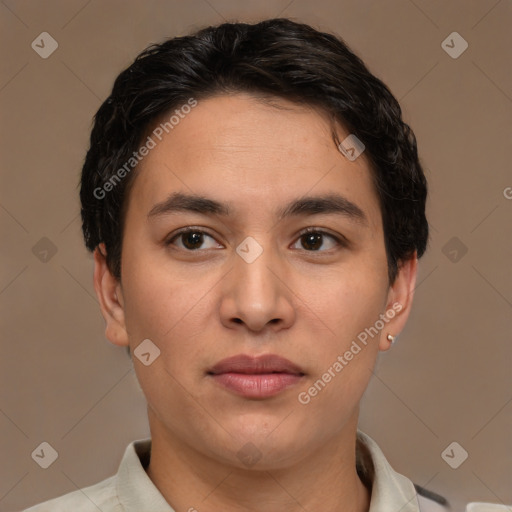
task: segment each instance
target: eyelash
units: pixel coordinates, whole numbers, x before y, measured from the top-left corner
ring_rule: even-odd
[[[313,227],[309,227],[300,232],[295,242],[296,243],[301,237],[310,233],[320,234],[328,237],[334,240],[339,248],[349,247],[349,242],[343,236],[336,236],[322,229]],[[190,233],[198,233],[206,235],[215,240],[215,238],[206,231],[200,228],[196,228],[192,226],[181,229],[175,233],[168,239],[165,242],[166,247],[174,244],[172,243],[182,235]],[[178,248],[190,253],[195,252],[203,251],[206,249],[197,249],[193,250]],[[312,253],[330,252],[332,250],[320,251],[301,249],[307,252]]]

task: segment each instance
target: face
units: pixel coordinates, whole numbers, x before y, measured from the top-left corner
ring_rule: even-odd
[[[262,455],[260,468],[283,468],[316,452],[357,422],[358,404],[367,385],[379,350],[388,349],[387,333],[395,335],[402,329],[409,311],[415,274],[415,259],[403,266],[393,286],[389,286],[381,215],[365,154],[351,162],[335,147],[327,119],[315,111],[276,99],[284,109],[265,104],[247,94],[201,100],[143,159],[130,192],[124,230],[121,282],[114,281],[97,250],[95,283],[107,324],[107,336],[112,342],[135,350],[143,340],[151,339],[150,354],[158,348],[161,354],[147,366],[134,356],[134,367],[148,403],[151,432],[216,460],[243,468],[241,455],[251,441]],[[338,127],[340,141],[350,134]]]

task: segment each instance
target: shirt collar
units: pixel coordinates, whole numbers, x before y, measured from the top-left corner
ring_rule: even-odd
[[[148,438],[135,441],[129,444],[126,449],[118,470],[116,486],[119,499],[125,512],[176,512],[167,502],[148,476],[145,470],[149,462],[151,447],[151,439]]]
[[[416,493],[413,483],[408,479],[392,469],[376,442],[358,429],[357,434],[356,448],[358,473],[363,481],[371,490],[371,498],[369,512],[387,512],[391,510],[403,512],[420,512]],[[151,447],[151,438],[133,441],[126,449],[118,470],[116,485],[119,499],[126,512],[175,512],[173,508],[168,504],[146,473],[145,469],[149,462]]]
[[[420,512],[416,491],[413,484],[409,479],[393,470],[375,441],[358,429],[357,434],[356,453],[357,464],[362,470],[361,479],[371,482],[371,498],[369,512],[385,512],[390,510],[404,512]]]

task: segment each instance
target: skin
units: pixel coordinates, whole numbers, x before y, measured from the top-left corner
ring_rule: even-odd
[[[122,275],[118,282],[107,269],[104,244],[95,251],[94,283],[106,324],[106,336],[113,344],[135,348],[148,337],[162,352],[149,367],[133,357],[136,374],[147,399],[153,452],[147,474],[177,512],[196,509],[200,512],[339,510],[368,511],[370,498],[355,469],[355,442],[360,400],[367,386],[379,351],[391,347],[386,334],[398,335],[404,327],[411,307],[417,271],[416,255],[402,263],[396,281],[389,285],[381,216],[365,153],[351,163],[334,145],[326,117],[314,110],[276,99],[280,110],[245,93],[202,100],[142,161],[129,196],[122,250]],[[305,374],[300,383],[269,399],[247,399],[220,387],[206,372],[219,360],[238,354],[279,354],[301,367]],[[300,215],[279,220],[274,211],[303,196],[333,193],[342,194],[365,213],[367,224],[339,214]],[[353,340],[398,301],[403,308],[306,406],[298,402],[298,394],[308,389],[349,348]],[[232,215],[223,217],[184,211],[148,218],[148,212],[174,192],[195,193],[230,205]],[[173,245],[164,245],[178,229],[191,225],[208,233],[195,251],[186,248],[183,237],[174,238]],[[325,234],[315,252],[300,233],[310,226],[350,241],[344,247]],[[236,247],[250,235],[264,250],[250,265],[236,253]],[[236,453],[250,441],[262,456],[249,468]],[[349,134],[338,126],[340,141]]]

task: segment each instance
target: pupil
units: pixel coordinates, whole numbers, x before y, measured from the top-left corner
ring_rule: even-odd
[[[311,249],[316,250],[320,248],[322,244],[322,235],[317,233],[311,233],[305,235],[306,239],[306,245],[310,245],[312,247],[306,247]]]
[[[184,245],[189,249],[198,249],[197,245],[201,245],[203,236],[201,233],[194,232],[190,232],[185,234]]]

